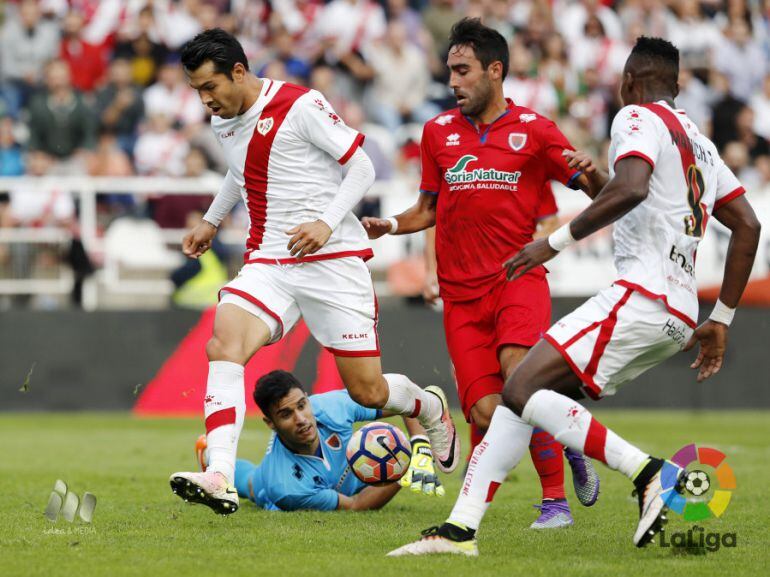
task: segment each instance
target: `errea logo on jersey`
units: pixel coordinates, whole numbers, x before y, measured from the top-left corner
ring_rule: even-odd
[[[517,184],[521,175],[521,171],[511,172],[479,168],[468,170],[466,168],[469,164],[478,160],[477,156],[469,155],[463,155],[454,166],[446,171],[444,175],[447,184],[467,183],[484,181],[487,182],[495,182]]]
[[[447,124],[451,123],[453,119],[453,115],[449,114],[445,115],[442,115],[435,119],[436,123],[442,126],[446,126]]]
[[[453,134],[448,135],[446,141],[446,146],[459,146],[460,142],[459,143],[460,135],[457,133],[451,133]]]

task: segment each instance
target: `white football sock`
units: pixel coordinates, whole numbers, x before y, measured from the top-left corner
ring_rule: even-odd
[[[505,479],[510,470],[514,468],[528,450],[533,428],[509,409],[501,405],[496,408],[487,431],[481,443],[476,447],[470,460],[464,482],[457,501],[447,522],[463,525],[468,528],[477,529],[497,489]]]
[[[389,386],[389,396],[383,409],[396,414],[418,418],[421,423],[430,422],[441,416],[442,407],[439,399],[434,394],[425,391],[404,375],[398,374],[386,374],[383,375]]]
[[[526,421],[551,433],[557,441],[590,457],[599,460],[612,469],[619,471],[631,479],[649,456],[617,435],[597,421],[585,407],[573,400],[552,390],[540,390],[531,396],[522,412],[522,416]]]
[[[236,363],[225,361],[210,361],[204,409],[206,424],[209,461],[207,471],[216,471],[222,473],[229,483],[233,483],[238,441],[243,425],[246,408],[245,398],[244,367]]]

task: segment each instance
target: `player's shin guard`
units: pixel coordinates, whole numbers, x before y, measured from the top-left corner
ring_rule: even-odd
[[[527,422],[552,434],[557,441],[590,457],[599,460],[612,469],[619,471],[631,479],[649,456],[624,440],[596,420],[587,409],[575,401],[551,390],[540,390],[531,396],[522,412],[522,416]]]
[[[209,460],[207,471],[216,471],[222,473],[229,483],[233,483],[238,440],[242,429],[246,409],[245,400],[244,367],[236,363],[224,361],[210,361],[209,372],[204,408]]]
[[[532,461],[539,476],[544,500],[549,499],[565,499],[564,480],[564,468],[563,447],[547,432],[538,428],[534,428],[529,447]]]
[[[478,529],[481,521],[497,489],[504,480],[511,469],[517,465],[526,451],[532,434],[532,427],[504,406],[497,406],[488,430],[482,441],[476,448],[471,458],[460,494],[448,521],[474,530]]]
[[[426,418],[433,419],[440,417],[442,410],[441,402],[437,397],[421,388],[404,375],[398,374],[385,374],[384,377],[388,384],[389,390],[389,395],[383,410],[405,416],[422,419]]]

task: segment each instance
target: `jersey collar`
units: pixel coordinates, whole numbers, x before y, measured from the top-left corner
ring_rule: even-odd
[[[279,82],[266,78],[260,78],[262,85],[259,96],[253,105],[238,117],[240,121],[245,123],[252,118],[259,115],[275,94],[276,91],[279,86]]]

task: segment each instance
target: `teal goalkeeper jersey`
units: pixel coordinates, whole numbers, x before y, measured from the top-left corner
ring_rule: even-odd
[[[338,493],[352,497],[366,486],[350,470],[346,457],[346,447],[353,433],[353,423],[375,420],[381,416],[381,411],[363,407],[352,400],[346,391],[334,391],[309,397],[316,420],[321,443],[319,456],[298,455],[286,448],[275,433],[271,437],[265,457],[253,474],[252,481],[254,500],[257,505],[266,509],[289,511],[298,509],[333,510],[338,507]]]

